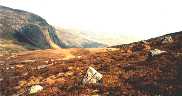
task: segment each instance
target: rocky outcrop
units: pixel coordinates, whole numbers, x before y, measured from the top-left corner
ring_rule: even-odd
[[[7,41],[11,41],[11,44],[15,45],[13,46],[22,46],[23,44],[23,48],[28,49],[39,49],[54,48],[58,48],[58,45],[60,45],[60,40],[55,33],[55,29],[46,22],[46,20],[45,20],[39,16],[32,13],[27,12],[15,9],[7,8],[9,7],[0,6],[0,40]],[[1,42],[1,45],[3,43],[5,42]],[[0,46],[1,48],[2,46]],[[13,47],[15,48],[17,47]],[[5,47],[7,46],[4,46]]]
[[[54,48],[59,48],[59,47],[64,48],[77,47],[77,48],[104,47],[105,45],[88,39],[84,37],[82,37],[78,34],[74,33],[74,34],[67,32],[57,32],[56,29],[47,23],[46,20],[35,14],[28,12],[20,10],[10,8],[6,7],[0,5],[0,53],[4,52],[7,53],[13,53],[19,51],[25,50]]]

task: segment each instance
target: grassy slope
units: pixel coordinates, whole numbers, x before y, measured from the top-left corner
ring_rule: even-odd
[[[169,44],[163,45],[157,43],[156,39],[151,39],[151,49],[156,48],[156,47],[162,50],[165,50],[169,53],[162,54],[151,59],[147,59],[148,57],[149,50],[144,47],[141,47],[142,43],[138,42],[135,47],[131,48],[101,49],[68,49],[46,50],[42,50],[31,52],[25,52],[18,54],[13,55],[6,61],[4,56],[0,57],[1,62],[7,61],[3,66],[0,66],[0,70],[4,70],[0,78],[4,79],[1,81],[2,87],[1,93],[8,95],[16,93],[26,95],[26,89],[30,86],[34,84],[39,84],[43,86],[44,90],[35,95],[42,96],[47,96],[51,95],[60,96],[81,95],[88,95],[99,94],[117,96],[153,96],[157,95],[164,96],[182,96],[182,82],[181,84],[182,76],[181,66],[182,59],[180,54],[182,53],[181,40],[182,35],[178,34],[179,35],[174,35],[174,42]],[[79,85],[86,71],[89,66],[94,67],[99,73],[103,74],[102,85]],[[9,68],[14,67],[13,69],[7,70],[2,68]],[[179,47],[173,47],[175,46],[181,46]],[[141,50],[134,50],[139,49]],[[44,66],[46,67],[39,67]]]

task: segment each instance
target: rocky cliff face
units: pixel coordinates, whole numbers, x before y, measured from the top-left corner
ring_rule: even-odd
[[[0,5],[0,53],[4,52],[5,51],[8,53],[10,53],[6,51],[14,51],[18,51],[34,49],[39,49],[56,48],[60,48],[58,47],[64,48],[77,47],[81,48],[100,47],[104,47],[105,45],[100,43],[89,40],[88,39],[84,37],[80,37],[80,35],[74,33],[74,34],[67,32],[57,32],[55,28],[48,24],[44,19],[37,15],[25,11],[14,9],[13,9],[6,7]]]
[[[17,46],[22,46],[23,44],[23,48],[20,49],[33,49],[37,48],[39,49],[54,48],[58,48],[58,45],[60,45],[60,41],[55,33],[55,29],[46,22],[46,20],[45,20],[39,16],[35,15],[35,14],[19,10],[9,8],[2,6],[0,6],[0,37],[1,43],[0,41],[1,48],[4,47],[4,48],[10,45],[11,44],[15,47],[13,48],[17,48]],[[6,43],[9,42],[9,44]]]

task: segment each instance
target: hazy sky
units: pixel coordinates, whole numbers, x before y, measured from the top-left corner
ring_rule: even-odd
[[[141,38],[142,39],[153,37],[171,32],[182,31],[182,0],[0,0],[0,5],[2,5],[18,9],[21,9],[32,12],[39,15],[47,20],[49,24],[66,28],[71,28],[81,30],[85,32],[98,32],[106,34],[115,35],[122,35]]]

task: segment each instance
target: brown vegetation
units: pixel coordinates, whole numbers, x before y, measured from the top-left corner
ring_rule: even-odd
[[[16,54],[9,56],[0,56],[0,86],[0,94],[10,96],[8,95],[16,94],[24,96],[28,94],[28,89],[33,85],[37,84],[42,85],[44,89],[40,92],[35,95],[40,96],[65,96],[74,95],[78,96],[99,94],[101,95],[124,96],[177,96],[181,96],[182,94],[181,90],[182,90],[182,70],[181,40],[180,39],[182,35],[179,34],[172,38],[175,38],[173,43],[162,45],[155,40],[151,40],[148,44],[140,43],[132,44],[132,47],[127,48],[95,49],[70,49],[42,50],[30,52],[25,52]],[[97,84],[90,84],[82,85],[81,81],[84,76],[86,71],[90,65],[103,75],[102,81]],[[150,49],[154,49],[155,48],[167,51],[167,53],[152,57],[149,58]]]

